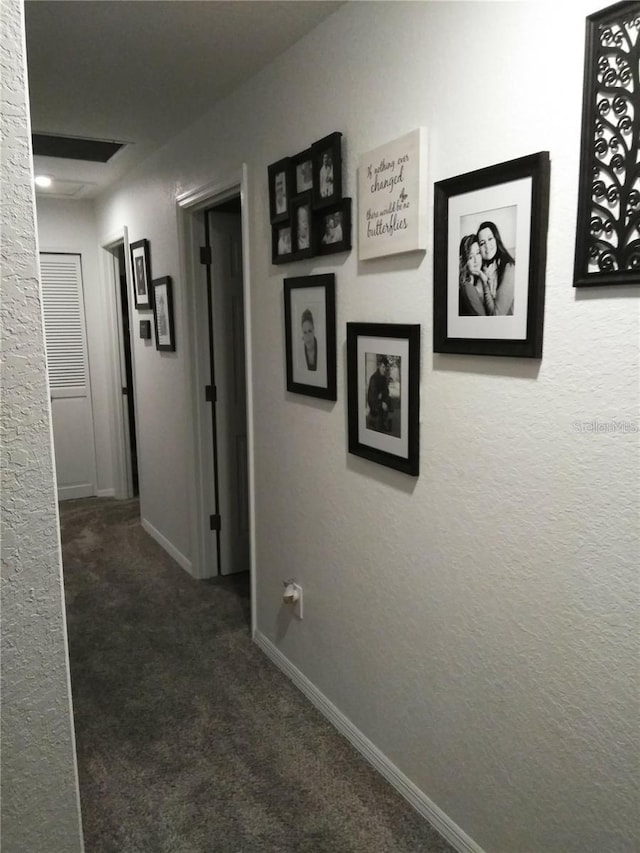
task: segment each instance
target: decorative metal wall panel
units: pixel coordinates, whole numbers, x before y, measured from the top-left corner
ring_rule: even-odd
[[[640,283],[640,68],[640,1],[615,4],[587,18],[580,177],[574,280],[574,286]]]

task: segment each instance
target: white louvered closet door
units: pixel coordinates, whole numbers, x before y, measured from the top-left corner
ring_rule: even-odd
[[[96,495],[96,471],[93,414],[92,408],[80,255],[71,254],[53,254],[41,253],[40,258],[46,347],[49,373],[58,495],[60,500]]]

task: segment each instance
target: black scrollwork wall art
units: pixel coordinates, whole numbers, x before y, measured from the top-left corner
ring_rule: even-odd
[[[587,17],[580,176],[574,280],[574,286],[602,285],[640,283],[640,73],[640,2],[625,0]]]

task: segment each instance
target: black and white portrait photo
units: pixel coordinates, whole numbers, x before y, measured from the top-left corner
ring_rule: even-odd
[[[343,229],[343,215],[341,211],[337,211],[324,216],[324,229],[321,241],[322,245],[330,245],[342,242],[344,238]]]
[[[365,375],[367,379],[366,408],[366,424],[367,428],[399,438],[401,434],[401,368],[402,360],[401,356],[390,354],[365,352]]]
[[[419,473],[419,415],[420,325],[348,322],[347,327],[348,429],[350,453],[414,476]]]
[[[278,233],[277,246],[277,255],[282,256],[291,254],[292,249],[291,232],[291,226],[284,226],[277,229]]]
[[[135,269],[135,276],[137,292],[138,296],[145,296],[147,291],[147,286],[144,262],[144,258],[141,254],[134,257]]]
[[[312,157],[312,164],[313,204],[315,210],[335,204],[342,199],[342,133],[334,132],[313,144],[311,149]]]
[[[436,182],[434,189],[434,352],[541,357],[544,310],[544,295],[550,164],[549,153],[544,151]]]
[[[287,196],[286,175],[285,171],[280,171],[275,174],[274,184],[275,192],[275,209],[276,215],[286,214],[287,210]]]
[[[336,388],[335,274],[325,274],[284,279],[284,293],[287,379],[287,389],[298,393],[335,400]]]
[[[274,224],[289,219],[289,204],[295,182],[291,157],[286,157],[268,166],[268,178],[270,222]]]
[[[135,305],[138,310],[150,309],[152,306],[152,299],[150,275],[150,261],[149,242],[145,239],[130,243],[131,266],[131,270],[133,278],[133,292],[135,300]]]
[[[152,281],[154,297],[153,301],[154,321],[156,337],[156,349],[167,352],[175,352],[175,338],[174,327],[172,281],[170,277],[166,276]]]
[[[310,155],[305,159],[304,159],[296,165],[296,191],[298,194],[312,190],[313,183],[312,160]]]
[[[459,268],[459,316],[489,317],[494,316],[510,316],[514,314],[516,237],[517,229],[517,206],[510,206],[460,217]]]
[[[291,200],[292,248],[296,259],[312,256],[315,243],[312,227],[312,211],[311,192],[306,192]]]
[[[334,170],[333,155],[330,148],[322,152],[321,159],[321,163],[319,173],[319,194],[322,199],[333,197],[334,192]]]

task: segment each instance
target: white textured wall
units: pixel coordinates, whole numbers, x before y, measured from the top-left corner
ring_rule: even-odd
[[[576,292],[571,286],[578,173],[585,15],[595,10],[593,0],[565,4],[473,3],[348,3],[286,54],[137,170],[97,207],[101,234],[129,225],[131,239],[150,238],[154,274],[176,276],[178,353],[161,365],[154,352],[137,359],[145,515],[180,549],[188,548],[185,399],[175,194],[210,181],[222,181],[245,160],[250,170],[253,356],[256,447],[258,626],[351,721],[488,853],[630,853],[637,849],[638,694],[638,434],[579,432],[576,422],[638,419],[638,287]],[[432,233],[432,181],[540,150],[552,152],[544,356],[541,362],[432,354],[432,252],[358,264],[357,252],[278,268],[270,265],[266,165],[337,129],[344,133],[346,192],[355,197],[357,156],[421,125],[429,129],[430,238]],[[344,346],[346,321],[384,321],[422,323],[421,475],[417,481],[347,454]],[[282,277],[317,271],[337,272],[338,401],[335,405],[285,393]],[[281,614],[281,581],[295,576],[305,589],[305,620],[287,625]],[[171,446],[163,467],[152,460]]]
[[[1,179],[2,217],[2,303],[1,312],[2,348],[1,476],[2,494],[2,850],[6,853],[78,853],[82,846],[71,714],[58,523],[38,273],[29,122],[24,58],[22,4],[16,0],[3,0],[0,13],[2,94],[0,107],[2,148]]]
[[[109,313],[102,287],[98,241],[93,202],[48,198],[40,194],[37,198],[37,227],[40,251],[68,252],[81,255],[82,273],[94,426],[96,457],[97,489],[100,494],[114,494],[113,465],[109,391],[110,372],[107,361],[110,351],[105,340],[108,328],[105,318]]]

